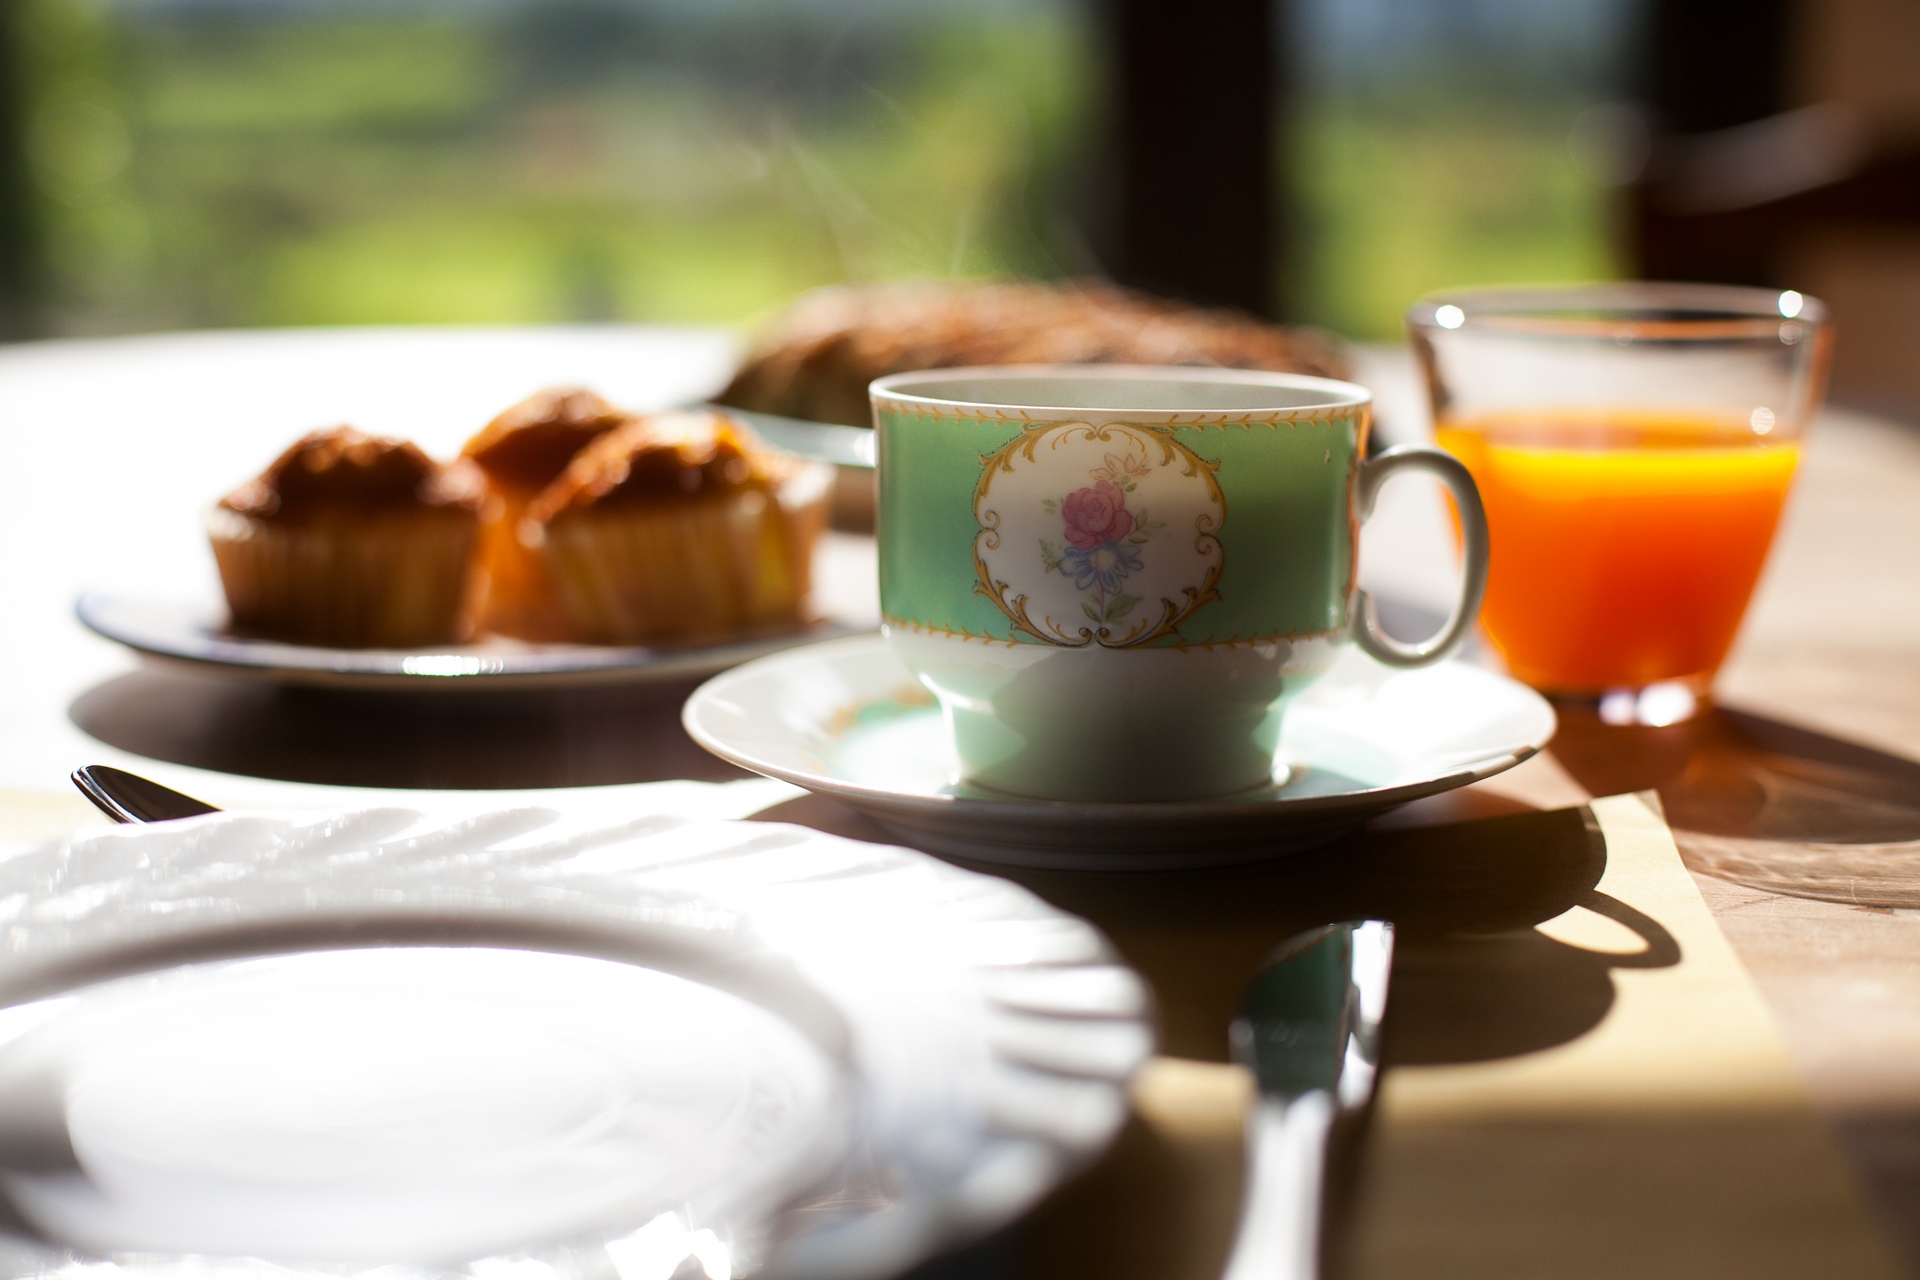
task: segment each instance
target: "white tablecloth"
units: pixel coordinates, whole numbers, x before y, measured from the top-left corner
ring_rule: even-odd
[[[135,667],[131,653],[86,631],[73,618],[72,603],[82,589],[106,589],[144,595],[218,599],[217,577],[200,527],[201,512],[308,429],[347,422],[372,432],[404,436],[445,458],[505,406],[547,385],[590,385],[617,403],[645,409],[705,397],[724,384],[737,357],[736,339],[728,330],[596,327],[531,329],[360,329],[189,333],[106,340],[45,342],[0,348],[0,694],[0,788],[64,790],[71,768],[96,761],[137,769],[223,803],[326,803],[348,797],[340,790],[207,774],[130,755],[88,738],[67,716],[76,696]]]
[[[191,333],[0,346],[0,788],[64,791],[69,770],[83,763],[118,763],[226,803],[329,803],[351,798],[347,791],[200,772],[131,755],[87,737],[68,717],[75,698],[136,666],[132,654],[82,629],[72,616],[73,598],[86,589],[216,600],[219,586],[200,526],[200,512],[308,429],[342,422],[411,439],[445,457],[502,408],[545,385],[586,384],[624,406],[650,408],[707,397],[724,383],[739,353],[736,335],[721,329],[608,326],[528,329],[350,329]],[[1749,703],[1766,704],[1767,682],[1744,675],[1743,655],[1761,656],[1820,632],[1848,631],[1863,648],[1908,651],[1920,638],[1920,591],[1884,576],[1889,556],[1912,564],[1920,551],[1920,505],[1877,490],[1920,467],[1920,441],[1899,427],[1831,413],[1814,437],[1801,487],[1728,678]],[[1390,484],[1362,542],[1362,583],[1404,601],[1442,610],[1452,591],[1453,549],[1438,491],[1422,478]],[[1390,442],[1422,439],[1428,429],[1410,359],[1403,349],[1360,351],[1358,376],[1375,391],[1382,435]],[[822,557],[823,590],[842,616],[871,616],[877,606],[871,542],[837,536]]]

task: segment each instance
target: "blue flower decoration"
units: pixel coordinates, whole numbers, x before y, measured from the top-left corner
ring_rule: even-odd
[[[1139,549],[1127,542],[1103,542],[1089,551],[1069,546],[1061,556],[1060,571],[1073,580],[1077,589],[1086,590],[1098,583],[1101,591],[1108,595],[1117,594],[1126,576],[1144,567]]]

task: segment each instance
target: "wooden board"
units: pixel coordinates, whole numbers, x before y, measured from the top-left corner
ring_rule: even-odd
[[[1301,926],[1374,914],[1399,923],[1386,1077],[1372,1128],[1360,1146],[1358,1185],[1333,1227],[1343,1274],[1358,1278],[1774,1278],[1895,1276],[1879,1232],[1791,1068],[1763,1003],[1701,898],[1651,797],[1615,796],[1586,806],[1369,832],[1332,849],[1264,866],[1175,876],[1021,873],[1036,891],[1097,921],[1156,986],[1170,1056],[1158,1059],[1137,1083],[1135,1119],[1110,1157],[1049,1204],[1021,1232],[1020,1275],[1118,1280],[1215,1280],[1239,1211],[1242,1118],[1253,1093],[1245,1073],[1219,1061],[1240,985],[1274,944]],[[0,842],[43,837],[92,817],[79,797],[0,792]]]
[[[1692,1280],[1895,1275],[1884,1240],[1790,1066],[1764,1006],[1706,907],[1649,797],[1616,796],[1577,810],[1485,820],[1365,842],[1347,852],[1349,892],[1301,867],[1286,914],[1318,908],[1334,919],[1372,902],[1400,906],[1387,1075],[1352,1201],[1335,1226],[1344,1275],[1372,1278],[1671,1277]],[[1051,1204],[1035,1225],[1030,1275],[1099,1275],[1105,1280],[1213,1280],[1224,1257],[1238,1198],[1238,1119],[1252,1091],[1236,1067],[1163,1059],[1139,1081],[1136,1123],[1112,1158]],[[1129,955],[1163,957],[1146,968],[1176,1003],[1191,996],[1165,962],[1167,932],[1184,924],[1177,891],[1160,924],[1113,910],[1103,920]],[[1220,913],[1211,951],[1217,963],[1245,937],[1252,913]],[[1192,1006],[1168,1008],[1170,1031],[1191,1035]],[[1260,885],[1241,877],[1244,894],[1281,894],[1271,872]],[[1417,891],[1412,897],[1379,879],[1392,871]]]

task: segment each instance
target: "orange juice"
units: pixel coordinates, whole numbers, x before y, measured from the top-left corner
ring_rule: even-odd
[[[1799,458],[1797,441],[1770,442],[1745,423],[1673,415],[1574,417],[1563,413],[1514,414],[1450,423],[1437,432],[1438,442],[1467,465],[1480,489],[1491,530],[1491,566],[1481,622],[1515,677],[1542,689],[1576,693],[1686,679],[1703,687],[1727,653],[1768,551]]]

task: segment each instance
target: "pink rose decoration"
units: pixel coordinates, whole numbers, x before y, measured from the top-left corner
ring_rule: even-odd
[[[1124,490],[1116,483],[1103,481],[1068,494],[1062,505],[1066,539],[1071,546],[1083,551],[1091,550],[1104,543],[1122,541],[1133,531],[1135,517],[1126,509]]]

